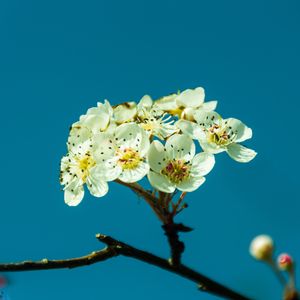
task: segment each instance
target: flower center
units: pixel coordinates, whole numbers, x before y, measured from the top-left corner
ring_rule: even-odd
[[[227,145],[230,141],[230,134],[226,131],[226,127],[225,129],[220,126],[216,124],[213,124],[207,131],[207,138],[210,143],[214,143],[220,146],[222,146]]]
[[[89,153],[86,153],[86,155],[78,161],[78,166],[80,170],[81,174],[81,177],[84,183],[86,181],[87,177],[89,174],[89,169],[96,165],[96,163],[94,159],[93,159]]]
[[[155,127],[153,123],[141,123],[141,127],[145,130],[148,131],[152,131],[154,128]]]
[[[139,165],[142,160],[143,162],[143,158],[140,157],[139,153],[131,148],[127,148],[120,152],[119,155],[120,158],[119,158],[118,162],[121,166],[123,170],[130,170],[134,169]]]
[[[184,180],[188,178],[190,174],[190,165],[186,162],[183,160],[173,160],[169,162],[168,163],[165,168],[161,171],[162,174],[168,177],[170,181],[176,184],[180,183]]]

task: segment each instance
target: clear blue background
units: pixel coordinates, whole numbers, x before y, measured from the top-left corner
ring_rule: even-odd
[[[82,255],[102,247],[93,236],[98,232],[106,233],[139,247],[167,257],[168,249],[158,221],[146,205],[125,188],[112,184],[109,195],[99,200],[86,195],[83,203],[73,209],[65,205],[58,181],[59,163],[66,150],[65,144],[69,127],[79,116],[98,101],[107,98],[114,104],[126,100],[138,101],[143,94],[148,93],[156,97],[187,88],[201,86],[205,87],[208,100],[219,99],[218,111],[225,117],[235,116],[253,128],[254,138],[246,144],[260,153],[251,164],[238,164],[224,155],[218,155],[216,166],[203,187],[188,197],[189,208],[181,215],[180,220],[196,229],[183,237],[187,247],[183,261],[211,277],[256,299],[280,299],[281,289],[275,278],[267,268],[253,260],[248,253],[249,242],[256,234],[269,233],[276,241],[278,251],[288,251],[300,262],[299,217],[299,115],[300,53],[299,30],[300,5],[298,0],[206,1],[64,1],[2,0],[0,4],[0,27],[1,173],[0,225],[1,231],[0,262],[47,258],[65,258]],[[10,281],[8,292],[11,300],[84,299],[92,300],[101,299],[216,299],[216,297],[197,291],[195,284],[166,272],[130,259],[121,257],[88,267],[75,269],[8,274]]]

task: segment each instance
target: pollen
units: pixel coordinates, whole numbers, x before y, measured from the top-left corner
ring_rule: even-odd
[[[131,148],[126,148],[118,153],[119,158],[118,162],[120,166],[121,166],[123,170],[130,170],[135,169],[139,165],[142,160],[143,162],[143,158],[140,157],[139,153],[135,150]]]
[[[155,129],[155,124],[151,122],[147,122],[149,123],[141,123],[141,127],[145,130],[147,131],[151,131]]]
[[[85,181],[86,183],[87,176],[88,178],[90,168],[94,167],[96,164],[95,160],[87,153],[84,157],[79,160],[78,161],[78,167],[81,171],[81,177],[84,183]]]
[[[161,171],[162,174],[168,177],[170,181],[176,184],[180,183],[189,177],[190,173],[190,167],[189,163],[184,161],[185,160],[171,160],[173,161],[169,161],[165,168]]]
[[[226,128],[222,128],[222,127],[216,124],[213,124],[207,131],[207,138],[210,143],[214,143],[220,146],[224,146],[230,143],[230,135],[227,131]]]

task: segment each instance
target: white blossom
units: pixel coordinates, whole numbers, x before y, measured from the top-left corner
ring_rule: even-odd
[[[168,115],[157,107],[153,106],[154,103],[149,95],[144,95],[140,101],[137,106],[137,114],[136,121],[150,136],[154,135],[163,140],[179,130],[173,125],[174,120],[170,120],[172,116]]]
[[[204,102],[205,94],[203,87],[199,87],[195,89],[188,89],[178,94],[172,94],[168,96],[162,98],[156,101],[155,105],[162,110],[167,112],[173,115],[177,115],[180,118],[189,120],[193,121],[193,115],[195,110],[211,111],[215,109],[217,105],[217,101]]]
[[[151,169],[148,175],[148,178],[152,186],[156,189],[163,192],[170,193],[174,192],[176,188],[181,191],[186,192],[192,192],[205,182],[205,178],[203,177],[211,171],[215,163],[214,156],[208,153],[200,153],[195,156],[195,145],[192,139],[185,135],[175,134],[169,138],[164,146],[161,142],[154,140],[151,144],[148,155],[149,164]]]
[[[84,186],[86,185],[91,194],[97,197],[103,197],[108,191],[108,182],[118,179],[124,182],[130,183],[137,182],[147,175],[151,185],[157,190],[168,193],[172,193],[177,189],[183,192],[192,192],[204,183],[205,177],[212,169],[215,163],[214,154],[226,151],[230,157],[239,162],[247,162],[255,158],[256,152],[238,144],[252,137],[252,130],[235,118],[223,119],[214,111],[217,105],[217,101],[204,102],[205,92],[202,86],[194,89],[189,89],[163,97],[155,101],[148,95],[143,96],[139,102],[126,102],[113,106],[106,100],[89,109],[71,127],[67,143],[68,154],[61,159],[60,173],[60,181],[64,188],[64,197],[67,204],[73,206],[78,205],[84,197]],[[196,154],[196,149],[193,139],[198,140],[204,152]]]
[[[81,115],[79,121],[73,124],[72,127],[85,127],[90,130],[92,134],[97,134],[98,132],[102,132],[107,130],[110,126],[113,126],[113,119],[112,121],[113,110],[109,102],[106,99],[104,103],[97,102],[97,107],[93,107],[89,109],[88,110],[85,115]]]
[[[114,134],[102,133],[98,134],[95,138],[95,154],[98,160],[102,162],[104,166],[101,171],[102,176],[108,180],[120,179],[121,181],[128,182],[136,182],[143,178],[149,172],[149,166],[146,160],[146,156],[149,148],[149,139],[145,131],[138,125],[134,123],[126,123],[117,127]]]
[[[249,139],[252,137],[252,130],[239,120],[234,118],[222,119],[218,113],[214,112],[198,111],[194,111],[194,117],[197,123],[192,122],[185,120],[179,120],[176,124],[181,130],[184,133],[195,139],[198,139],[203,150],[214,154],[226,151],[230,157],[239,162],[249,162],[256,156],[256,152],[241,145],[239,143]]]
[[[76,206],[82,201],[84,194],[84,184],[86,184],[90,192],[93,196],[100,197],[104,196],[108,191],[108,184],[100,172],[101,168],[97,163],[97,159],[94,155],[93,149],[93,141],[91,138],[85,139],[85,135],[78,138],[78,142],[68,146],[69,150],[68,154],[62,158],[60,170],[60,181],[63,186],[64,184],[64,198],[66,203],[71,206]],[[85,141],[81,141],[82,138]]]

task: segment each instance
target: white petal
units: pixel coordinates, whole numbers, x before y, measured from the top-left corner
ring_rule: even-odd
[[[177,109],[177,105],[175,99],[178,95],[176,94],[172,94],[167,96],[166,96],[159,99],[155,101],[154,106],[154,108],[157,107],[162,110],[165,111],[172,111]]]
[[[204,151],[209,153],[216,154],[226,151],[226,148],[221,147],[218,145],[214,143],[211,143],[207,141],[206,137],[203,139],[199,139],[199,141],[200,145],[203,150]]]
[[[252,130],[239,120],[234,118],[230,118],[223,121],[227,122],[226,126],[229,127],[231,127],[231,131],[235,133],[236,133],[235,143],[236,142],[242,142],[252,137]]]
[[[156,189],[163,192],[167,193],[171,193],[175,191],[175,185],[169,181],[167,177],[157,173],[150,171],[148,174],[148,179],[151,185]]]
[[[138,147],[138,151],[139,153],[142,157],[146,156],[147,153],[149,149],[150,145],[149,137],[144,129],[141,128],[141,130],[140,139],[137,139],[137,143],[135,143],[139,145]]]
[[[69,185],[65,187],[64,194],[64,200],[67,205],[72,206],[77,206],[82,200],[84,196],[84,191],[83,186],[81,180],[77,179],[75,180],[73,180]]]
[[[215,164],[215,159],[214,155],[206,152],[201,152],[203,153],[199,153],[193,158],[191,170],[191,174],[195,176],[204,176],[208,174],[213,168]]]
[[[91,130],[85,126],[84,126],[78,122],[73,124],[70,130],[68,141],[67,146],[68,144],[68,150],[69,150],[75,146],[82,143],[91,138],[93,134]]]
[[[184,108],[179,117],[182,119],[190,121],[195,121],[194,116],[194,114],[195,108],[189,107],[185,108]]]
[[[123,124],[117,127],[115,134],[116,142],[119,147],[126,148],[131,148],[139,152],[141,156],[144,156],[147,152],[149,148],[150,144],[149,139],[145,131],[138,124],[134,123],[126,123],[128,124]]]
[[[207,111],[212,111],[216,109],[217,105],[218,102],[216,101],[210,101],[203,103],[200,108],[201,109]]]
[[[104,103],[99,102],[98,101],[97,106],[104,110],[110,117],[113,115],[113,109],[108,100],[104,100]]]
[[[135,141],[138,135],[140,135],[141,131],[141,128],[135,123],[128,123],[120,125],[116,128],[115,135],[116,139],[120,141],[120,144],[123,144],[123,142],[134,141]]]
[[[74,147],[72,143],[71,147],[69,144],[69,152],[75,159],[82,158],[84,157],[86,153],[92,150],[93,142],[92,138],[87,140],[81,143],[77,144],[76,143]]]
[[[194,176],[196,177],[190,176],[188,179],[183,181],[179,184],[177,184],[177,189],[184,192],[192,192],[196,190],[198,188],[205,182],[205,178],[200,176]]]
[[[119,177],[120,180],[126,182],[133,183],[131,182],[136,182],[140,180],[147,174],[149,170],[149,166],[147,163],[143,162],[141,162],[137,168],[133,169],[127,169],[123,170]]]
[[[100,133],[94,136],[94,143],[91,148],[92,150],[94,159],[98,162],[103,162],[115,156],[115,152],[117,148],[114,137],[111,135],[105,132],[106,133]]]
[[[200,139],[201,137],[204,138],[205,136],[205,134],[201,127],[197,124],[193,122],[180,119],[182,120],[177,121],[175,124],[183,133],[187,135],[193,139]]]
[[[189,161],[194,157],[195,153],[195,145],[192,139],[186,135],[182,134],[176,134],[170,137],[169,137],[167,141],[165,146],[168,158],[173,159],[184,159],[185,161]]]
[[[250,149],[247,148],[239,144],[233,143],[227,147],[227,152],[231,158],[239,162],[245,163],[251,161],[257,154],[254,150]]]
[[[137,106],[138,110],[143,109],[150,110],[153,104],[153,102],[150,96],[148,95],[144,95],[141,99]]]
[[[92,173],[93,177],[100,179],[98,180],[108,181],[112,181],[118,178],[122,171],[122,168],[116,163],[117,158],[112,158],[114,159],[108,159],[103,162],[97,164],[95,167],[90,170],[90,173]]]
[[[70,155],[62,157],[60,165],[60,184],[63,185],[68,185],[73,179],[73,174],[72,171],[70,170],[70,166],[73,164],[76,164],[76,160]],[[72,174],[72,175],[70,175],[70,171]]]
[[[184,91],[179,95],[176,98],[176,102],[179,107],[191,107],[195,108],[201,106],[204,101],[205,93],[204,89],[201,87],[199,87],[193,90],[191,89],[188,89]]]
[[[154,140],[151,144],[148,153],[148,161],[151,169],[156,172],[158,173],[166,166],[167,162],[167,158],[165,149],[161,142]]]
[[[204,127],[211,125],[209,124],[217,123],[217,124],[222,121],[222,120],[221,116],[217,113],[213,111],[210,111],[210,112],[199,109],[194,112],[194,117],[198,124],[201,125],[206,126]]]
[[[101,107],[94,107],[89,109],[85,115],[80,116],[80,120],[79,123],[84,126],[88,127],[93,133],[96,133],[102,131],[106,129],[109,123],[110,119],[110,115]]]
[[[104,131],[107,133],[111,135],[113,135],[118,125],[113,121],[111,120],[106,130]]]
[[[133,121],[134,118],[137,112],[136,102],[127,102],[126,103],[118,105],[118,106],[114,108],[114,119],[117,123],[121,124],[127,122]]]
[[[96,197],[102,197],[106,195],[108,191],[108,185],[106,181],[102,180],[93,172],[91,172],[91,173],[87,178],[87,186],[91,194]]]

